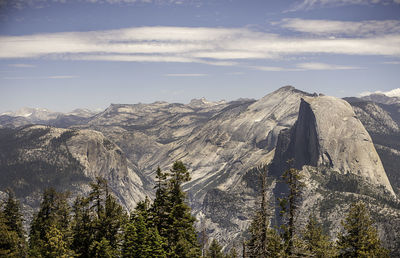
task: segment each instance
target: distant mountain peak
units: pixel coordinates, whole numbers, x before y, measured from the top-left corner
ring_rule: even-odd
[[[400,97],[400,88],[395,88],[397,89],[394,89],[390,91],[384,93],[386,96],[391,97]]]
[[[275,91],[288,91],[295,90],[297,89],[293,86],[291,85],[288,85],[284,86],[280,88],[277,90]]]
[[[189,102],[188,106],[195,108],[200,108],[209,107],[217,105],[226,103],[225,100],[223,100],[215,102],[209,101],[204,97],[203,97],[199,99],[193,99]]]
[[[361,99],[378,103],[387,104],[400,104],[400,88],[397,88],[390,91],[384,92],[379,91],[362,96]]]

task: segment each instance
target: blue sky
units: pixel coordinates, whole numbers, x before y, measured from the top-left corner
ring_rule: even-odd
[[[355,96],[363,92],[388,91],[400,87],[400,0],[301,0],[295,1],[277,0],[137,0],[0,0],[0,112],[18,109],[22,107],[43,107],[56,111],[68,111],[79,107],[95,109],[107,107],[111,103],[130,103],[164,101],[187,103],[193,98],[205,97],[210,100],[246,98],[259,98],[282,86],[289,85],[310,92],[320,92],[338,97]]]

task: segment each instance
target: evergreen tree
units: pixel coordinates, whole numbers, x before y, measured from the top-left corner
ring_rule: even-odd
[[[123,227],[127,221],[127,215],[121,205],[117,203],[117,200],[108,192],[108,188],[106,188],[106,196],[105,203],[104,216],[99,218],[98,223],[99,228],[105,230],[100,234],[109,241],[111,247],[116,250],[120,248],[121,243],[123,235],[121,231]]]
[[[190,180],[190,175],[183,163],[180,161],[176,161],[173,165],[170,175],[168,192],[169,202],[171,206],[171,210],[169,214],[168,221],[169,226],[166,231],[167,234],[163,236],[167,239],[169,257],[200,257],[201,254],[194,226],[195,219],[191,214],[191,209],[185,202],[185,198],[186,196],[181,187],[182,184]]]
[[[103,258],[108,258],[117,257],[116,250],[112,248],[108,240],[103,237],[100,241],[94,241],[91,245],[90,247],[91,253],[90,257]]]
[[[118,204],[116,200],[109,191],[106,179],[98,177],[95,182],[90,184],[91,190],[87,198],[78,197],[75,202],[73,208],[74,212],[74,216],[72,225],[73,237],[72,247],[80,257],[91,257],[100,253],[118,255],[121,248],[123,234],[122,232],[123,226],[126,222],[127,216],[121,205]]]
[[[310,216],[303,235],[303,240],[305,244],[305,252],[308,256],[317,257],[332,257],[336,256],[335,248],[329,239],[329,236],[323,233],[322,225],[317,222],[315,216]]]
[[[208,243],[208,237],[206,231],[206,229],[204,223],[202,223],[202,227],[200,239],[201,249],[201,255],[204,256],[206,255],[206,247]]]
[[[90,247],[93,241],[94,229],[92,226],[92,217],[90,211],[89,203],[89,199],[84,197],[78,196],[75,201],[73,207],[73,211],[72,232],[73,236],[72,249],[76,252],[79,257],[84,257],[86,258],[90,256]]]
[[[25,256],[20,256],[19,243],[19,237],[17,233],[9,228],[7,219],[5,217],[4,213],[1,209],[0,212],[0,257],[23,257]]]
[[[72,240],[70,226],[70,208],[66,200],[68,194],[62,193],[58,193],[54,188],[46,189],[43,195],[43,199],[38,213],[34,215],[31,225],[29,244],[31,256],[38,257],[52,257],[46,249],[46,246],[49,242],[49,236],[53,236],[48,233],[53,228],[57,229],[59,232],[53,230],[52,233],[57,233],[57,237],[62,236],[62,240],[65,244],[65,255],[68,255],[72,252],[69,250]]]
[[[337,243],[339,250],[339,257],[389,257],[388,251],[382,245],[378,235],[377,229],[373,226],[373,222],[365,205],[362,201],[351,204],[349,212],[346,218],[342,223],[344,231],[339,234]]]
[[[63,232],[58,229],[54,224],[51,224],[49,229],[46,233],[46,237],[47,241],[44,246],[45,253],[45,257],[59,257],[63,258],[72,257],[74,256],[74,252],[69,248],[68,244],[65,240],[65,238]]]
[[[218,242],[216,239],[213,239],[206,253],[206,257],[209,258],[224,258],[224,255],[222,251],[222,247]]]
[[[5,225],[4,229],[8,229],[8,235],[12,237],[12,242],[18,241],[15,249],[19,257],[26,257],[26,246],[25,233],[22,225],[22,221],[23,221],[19,203],[16,199],[12,191],[8,189],[8,198],[2,206],[3,206],[2,220]],[[15,233],[18,236],[15,240]]]
[[[134,213],[131,216],[130,222],[128,224],[125,229],[124,240],[122,251],[123,257],[136,257],[140,258],[151,257],[166,257],[166,254],[163,248],[164,243],[162,238],[159,234],[157,228],[153,227],[150,222],[148,202],[149,204],[147,197],[146,200],[142,202],[138,203]]]
[[[266,193],[267,193],[266,174],[267,172],[265,168],[257,168],[260,172],[261,190],[261,195],[260,208],[256,213],[253,219],[249,228],[250,238],[247,244],[247,252],[250,257],[272,257],[276,256],[280,253],[281,249],[281,239],[275,229],[270,227],[270,215],[268,211],[268,203]]]
[[[284,181],[287,185],[289,190],[288,196],[283,198],[279,198],[279,204],[281,209],[280,213],[283,219],[283,223],[281,227],[283,232],[282,237],[284,241],[284,251],[286,255],[291,256],[295,253],[295,247],[294,243],[296,242],[295,229],[295,222],[298,208],[301,196],[301,192],[304,185],[301,181],[302,176],[300,170],[294,168],[290,168],[285,171],[282,177]],[[291,163],[291,161],[288,162]]]
[[[167,233],[167,228],[169,227],[168,222],[168,218],[171,211],[171,206],[169,202],[168,192],[168,188],[167,173],[163,173],[158,166],[156,173],[156,185],[155,187],[156,191],[156,195],[151,209],[153,214],[153,223],[156,228],[160,234],[165,236]]]
[[[6,223],[10,229],[11,230],[17,233],[19,238],[24,239],[25,232],[24,232],[22,224],[23,218],[22,220],[22,215],[20,211],[20,207],[19,203],[16,199],[12,191],[8,189],[8,198],[4,206],[4,215],[7,221]]]

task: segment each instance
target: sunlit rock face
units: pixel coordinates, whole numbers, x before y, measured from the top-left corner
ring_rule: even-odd
[[[128,210],[132,210],[138,201],[144,199],[148,193],[143,186],[147,183],[143,176],[129,168],[129,162],[121,149],[99,132],[90,130],[65,129],[39,125],[34,125],[11,129],[0,129],[0,172],[2,176],[0,191],[4,191],[7,188],[13,189],[22,202],[24,212],[28,221],[33,212],[39,205],[41,195],[46,188],[53,187],[60,191],[69,191],[71,195],[71,200],[80,194],[86,194],[90,189],[89,184],[95,181],[97,177],[102,177],[108,180],[110,188],[123,206]]]
[[[304,165],[319,166],[328,167],[343,174],[352,173],[362,177],[375,184],[384,186],[393,196],[394,194],[392,187],[388,179],[379,156],[376,151],[371,138],[364,126],[356,116],[351,106],[346,101],[332,97],[326,96],[320,96],[316,97],[304,97],[301,102],[298,119],[290,134],[290,143],[285,151],[280,153],[281,157],[279,162],[292,158],[295,166],[300,168]]]
[[[301,100],[297,119],[292,128],[282,130],[279,135],[273,160],[270,165],[270,175],[269,180],[273,186],[269,193],[272,203],[278,198],[284,197],[288,190],[286,185],[281,181],[281,174],[291,165],[301,170],[302,180],[305,186],[302,190],[296,224],[299,229],[305,226],[309,215],[313,214],[323,223],[330,235],[334,239],[341,227],[340,223],[351,202],[361,200],[366,203],[375,221],[386,247],[390,249],[396,256],[400,251],[400,246],[395,239],[399,238],[400,223],[399,216],[400,212],[397,198],[369,134],[354,112],[353,107],[346,101],[332,97],[324,96],[305,96]],[[382,125],[390,131],[396,126],[383,114],[382,118],[387,122]],[[363,117],[379,117],[370,110],[380,110],[378,109],[363,109],[366,115]],[[279,211],[276,205],[271,221],[280,220]],[[386,157],[388,168],[393,161]],[[396,146],[397,138],[393,137],[392,145]],[[398,157],[392,153],[389,157]],[[287,164],[289,159],[291,164]],[[387,135],[391,137],[396,135]]]

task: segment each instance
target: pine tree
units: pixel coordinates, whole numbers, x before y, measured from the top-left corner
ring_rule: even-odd
[[[282,237],[284,241],[284,251],[286,255],[291,256],[295,253],[295,247],[294,243],[296,242],[295,229],[295,222],[298,208],[301,196],[301,192],[304,185],[301,181],[302,177],[300,170],[294,168],[290,168],[285,171],[282,177],[284,181],[287,185],[289,189],[288,196],[283,198],[279,198],[279,204],[281,209],[280,213],[283,219],[283,223],[281,227],[283,232]],[[288,162],[291,163],[291,161]]]
[[[156,184],[155,188],[156,190],[156,194],[151,210],[153,214],[153,223],[156,228],[161,235],[166,235],[167,229],[169,227],[168,222],[168,218],[171,210],[171,206],[169,202],[168,192],[168,188],[167,173],[163,173],[158,166],[156,173]]]
[[[183,163],[180,161],[175,161],[171,170],[168,188],[168,197],[171,208],[168,218],[168,227],[166,231],[166,235],[162,235],[167,239],[169,257],[200,257],[201,254],[194,226],[195,219],[191,214],[191,209],[185,202],[186,195],[181,188],[182,184],[190,180],[190,175]]]
[[[305,244],[305,252],[308,256],[317,257],[332,257],[336,256],[335,247],[334,249],[333,243],[329,241],[329,236],[323,233],[322,225],[317,222],[316,216],[310,216],[303,235],[303,240]]]
[[[91,245],[90,247],[91,253],[90,257],[103,258],[109,258],[116,257],[116,250],[113,249],[110,244],[108,240],[103,237],[100,241],[94,241]]]
[[[224,256],[223,252],[222,251],[222,247],[218,242],[216,239],[213,239],[206,253],[206,257],[209,258],[223,258]]]
[[[136,257],[140,258],[151,257],[166,257],[166,254],[163,248],[163,242],[156,228],[148,228],[142,215],[138,215],[135,219],[128,224],[125,233],[124,237],[123,252],[122,251],[123,257]]]
[[[20,207],[19,203],[16,199],[12,191],[8,190],[8,198],[4,206],[4,215],[7,221],[7,225],[9,226],[10,230],[14,231],[18,234],[19,238],[23,239],[25,233],[23,229],[22,222],[22,215],[20,211]]]
[[[152,226],[150,219],[149,202],[146,197],[146,200],[138,203],[134,213],[131,214],[130,222],[127,225],[125,229],[124,240],[122,251],[123,257],[136,257],[140,258],[151,257],[166,257],[166,254],[163,248],[164,247],[164,243],[162,238],[159,234],[157,228]]]
[[[200,237],[201,251],[201,255],[204,256],[206,255],[206,249],[208,242],[208,237],[206,231],[206,229],[204,223],[202,223],[201,235]]]
[[[5,217],[4,213],[1,209],[0,212],[0,257],[23,257],[25,256],[20,256],[19,243],[19,238],[17,232],[14,231],[9,228],[7,219]]]
[[[71,237],[70,222],[70,208],[67,202],[67,194],[63,193],[58,193],[55,189],[51,188],[46,190],[45,190],[39,212],[34,215],[31,225],[29,244],[31,256],[47,257],[51,257],[46,249],[46,243],[49,243],[49,236],[48,232],[50,232],[52,228],[56,228],[61,233],[57,235],[62,237],[62,241],[65,242],[65,255],[69,255],[71,252],[70,247],[72,239]]]
[[[118,255],[120,251],[123,238],[122,230],[123,226],[126,222],[127,216],[121,205],[120,206],[110,192],[106,180],[99,177],[95,182],[90,184],[91,190],[87,198],[79,197],[76,200],[73,207],[74,213],[73,221],[72,225],[73,237],[72,247],[80,257],[92,257],[99,253]]]
[[[121,231],[123,227],[127,221],[127,216],[124,210],[120,204],[118,204],[116,199],[108,192],[108,188],[106,188],[106,196],[105,203],[104,216],[99,218],[99,228],[104,229],[103,235],[109,242],[111,247],[117,251],[120,247],[121,242],[123,236]]]
[[[267,172],[265,167],[263,168],[259,167],[258,170],[260,171],[261,195],[260,208],[257,210],[249,228],[250,238],[247,244],[247,252],[250,257],[272,257],[276,256],[280,253],[281,249],[281,239],[275,229],[270,227],[270,221],[269,223],[270,215],[268,210],[267,191],[266,186],[267,188],[266,180]]]
[[[73,207],[73,212],[72,229],[73,239],[71,247],[76,252],[79,257],[85,257],[85,258],[90,256],[90,247],[93,241],[94,229],[92,226],[92,217],[90,211],[89,203],[89,199],[84,197],[78,196],[75,201]]]
[[[3,221],[7,227],[10,234],[14,236],[14,234],[10,232],[15,232],[17,236],[17,246],[15,247],[18,254],[18,256],[22,257],[26,256],[26,246],[25,233],[22,225],[22,221],[23,221],[19,203],[16,199],[12,191],[8,189],[8,198],[4,204],[3,213]]]
[[[373,225],[373,222],[365,205],[363,202],[359,201],[352,204],[346,219],[342,223],[344,231],[339,234],[337,243],[339,250],[339,257],[389,257],[388,250],[383,247],[379,238],[377,230]]]
[[[63,258],[72,257],[74,256],[74,252],[69,248],[68,244],[65,240],[65,238],[63,232],[58,229],[55,225],[50,225],[49,229],[46,233],[46,237],[47,241],[44,246],[45,253],[45,257],[59,257]]]

